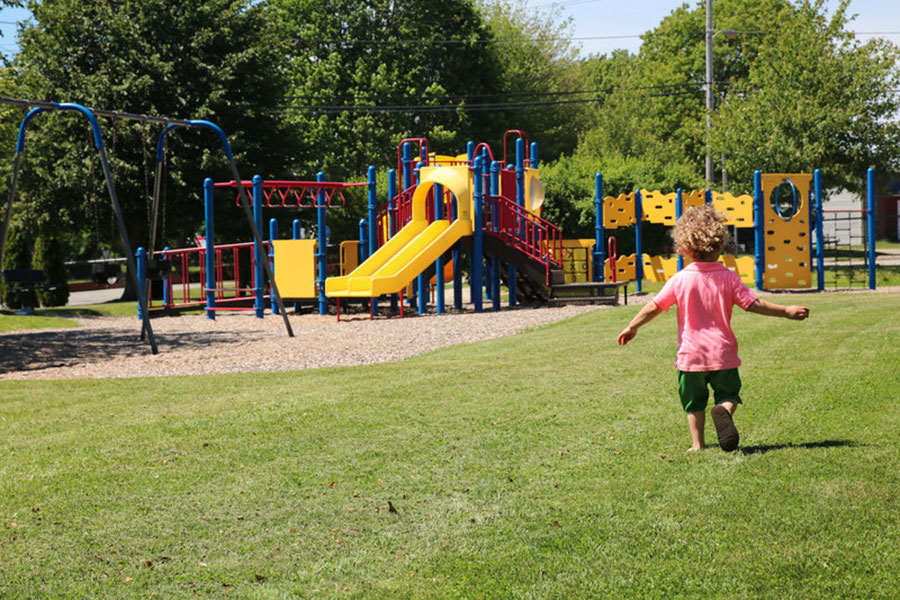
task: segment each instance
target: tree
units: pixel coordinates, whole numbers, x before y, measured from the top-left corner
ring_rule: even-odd
[[[201,3],[184,0],[110,0],[106,2],[81,2],[77,0],[45,0],[30,3],[34,21],[20,30],[21,52],[16,56],[9,73],[14,95],[41,100],[72,101],[91,107],[180,118],[208,119],[220,125],[228,136],[243,175],[281,176],[286,170],[294,147],[273,113],[283,97],[279,44],[265,5],[249,0],[208,0]],[[53,219],[58,230],[67,232],[67,242],[76,255],[97,255],[101,249],[120,248],[107,193],[85,119],[78,115],[55,113],[38,117],[28,132],[28,158],[24,164],[21,185],[25,218],[32,228],[43,228]],[[232,178],[217,138],[210,131],[193,129],[170,134],[166,203],[161,216],[162,245],[180,246],[196,232],[202,220],[202,181],[207,175],[219,180]],[[148,244],[148,207],[152,189],[155,141],[161,126],[102,118],[101,125],[131,241],[135,246]],[[220,222],[222,234],[249,231],[241,216]]]
[[[34,259],[35,268],[41,270],[46,278],[46,283],[51,284],[51,289],[37,291],[37,295],[42,307],[66,306],[69,296],[69,291],[62,245],[56,235],[52,232],[48,232],[35,239]]]
[[[729,190],[751,191],[754,169],[774,172],[824,170],[827,185],[850,187],[872,163],[894,171],[900,156],[897,123],[897,47],[881,39],[859,43],[848,30],[847,0],[842,0],[829,18],[822,0],[797,5],[787,0],[716,0],[714,8],[714,29],[733,33],[715,36],[714,51],[715,98],[719,113],[713,115],[710,149],[717,165],[727,164]],[[636,56],[621,52],[587,61],[596,88],[605,90],[594,117],[595,122],[571,158],[578,165],[592,164],[605,175],[608,193],[616,194],[638,188],[669,190],[702,187],[708,133],[704,97],[705,71],[705,11],[703,2],[676,8],[656,28],[644,34],[642,48]],[[550,176],[547,184],[549,202],[556,201],[557,182]],[[578,169],[557,170],[564,177]]]
[[[9,229],[6,247],[2,260],[2,270],[30,270],[32,266],[33,239],[29,236],[27,230],[18,223],[13,223]],[[17,292],[13,290],[14,284],[8,284],[3,280],[2,287],[2,302],[7,308],[18,309],[37,304],[36,297],[34,291]]]
[[[501,70],[496,96],[480,96],[479,102],[498,104],[491,110],[490,139],[498,139],[506,129],[523,129],[533,141],[539,141],[540,160],[552,160],[575,149],[580,135],[588,122],[588,102],[596,90],[586,81],[577,56],[577,49],[570,41],[572,26],[571,19],[561,19],[556,8],[536,10],[521,0],[491,0],[480,2],[480,9],[495,40],[489,48]],[[512,104],[511,108],[504,108],[503,104]]]
[[[900,166],[900,130],[896,118],[900,103],[896,91],[898,87],[898,47],[882,39],[874,38],[862,44],[849,30],[848,0],[842,0],[830,18],[825,14],[822,0],[803,4],[793,11],[784,11],[769,28],[758,55],[745,76],[734,78],[713,125],[713,150],[727,156],[729,169],[745,188],[749,186],[753,170],[807,172],[822,167],[826,188],[858,189],[868,167],[875,166],[894,174]]]
[[[286,119],[303,145],[303,157],[296,170],[305,177],[322,169],[330,179],[360,177],[368,165],[393,166],[397,142],[406,137],[428,137],[433,149],[446,153],[463,147],[467,139],[487,126],[489,115],[466,111],[467,99],[497,90],[498,64],[480,41],[491,36],[469,0],[447,0],[439,3],[427,0],[390,1],[384,0],[272,0],[281,13],[282,29],[290,33],[290,94]],[[414,110],[397,107],[416,105]]]

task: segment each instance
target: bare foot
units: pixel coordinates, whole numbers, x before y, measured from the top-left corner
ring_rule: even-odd
[[[705,444],[704,446],[693,446],[686,451],[688,452],[697,452],[705,449],[706,448]]]

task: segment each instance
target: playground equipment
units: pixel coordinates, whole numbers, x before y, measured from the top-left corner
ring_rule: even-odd
[[[333,297],[358,297],[369,298],[400,292],[417,276],[435,263],[461,239],[472,234],[472,176],[468,167],[424,167],[419,170],[420,181],[416,187],[411,202],[411,219],[403,227],[361,265],[347,276],[330,278],[325,283],[326,295]],[[435,218],[429,223],[426,214],[426,203],[435,186],[442,186],[454,200],[455,218]]]
[[[642,290],[642,279],[664,282],[690,261],[684,257],[649,256],[642,252],[642,223],[654,223],[672,226],[686,208],[709,202],[728,216],[727,225],[740,229],[751,229],[754,234],[754,256],[722,255],[719,260],[748,284],[762,290],[810,288],[813,280],[812,263],[816,263],[817,290],[823,290],[825,284],[824,267],[825,243],[821,227],[828,214],[822,207],[821,171],[817,170],[812,174],[754,174],[754,195],[719,194],[710,190],[681,191],[667,194],[655,191],[640,190],[615,197],[603,197],[601,173],[595,176],[595,229],[594,260],[591,271],[595,279],[634,280],[638,291]],[[612,260],[605,255],[603,243],[607,230],[633,225],[635,232],[635,253]],[[874,170],[870,169],[868,174],[869,208],[866,212],[869,224],[868,245],[869,287],[875,288],[874,231]]]
[[[103,138],[96,115],[105,113],[73,103],[53,103],[4,98],[0,98],[0,102],[30,108],[20,124],[18,135],[9,196],[4,215],[2,233],[0,233],[0,262],[4,252],[19,173],[25,148],[25,136],[28,124],[39,114],[50,111],[76,112],[86,117],[90,125],[95,148],[98,154],[126,256],[127,265],[136,289],[140,289],[140,283],[137,279],[137,271],[128,236],[115,187],[115,182],[112,176],[106,155]],[[158,349],[149,319],[145,316],[142,320],[141,340],[146,335],[153,354],[158,354]],[[150,117],[133,115],[122,113],[118,117],[127,119],[142,118],[149,121]],[[143,298],[139,298],[139,305],[143,310],[146,305]]]
[[[64,111],[77,112],[88,118],[91,128],[94,144],[97,150],[126,257],[126,263],[135,288],[140,291],[138,298],[139,315],[142,322],[141,339],[147,339],[154,355],[158,352],[149,317],[146,276],[140,276],[122,214],[115,186],[105,151],[102,133],[95,115],[145,122],[161,123],[163,127],[157,146],[157,175],[155,180],[151,222],[150,249],[151,270],[160,270],[153,262],[160,194],[165,166],[165,140],[168,133],[177,128],[199,128],[211,130],[218,136],[235,180],[240,183],[240,177],[228,139],[220,127],[211,121],[203,120],[185,120],[88,108],[74,103],[39,102],[19,99],[0,98],[0,102],[30,108],[20,124],[10,192],[4,216],[2,233],[0,237],[0,260],[2,260],[20,168],[25,146],[25,132],[30,121],[40,113],[50,111]],[[252,216],[243,186],[238,182],[241,203],[248,218],[257,249],[262,247],[261,236]],[[283,307],[275,282],[271,286],[271,294],[278,306]],[[285,315],[284,322],[289,336],[294,336],[290,324]],[[264,265],[271,278],[271,267]]]
[[[205,306],[210,319],[220,310],[252,310],[262,318],[268,299],[274,313],[284,310],[266,291],[267,277],[290,301],[317,301],[320,314],[327,314],[331,302],[340,316],[340,300],[366,303],[373,317],[387,299],[392,311],[403,313],[405,301],[423,313],[432,294],[437,314],[445,311],[445,282],[453,280],[453,308],[463,309],[462,271],[468,271],[471,303],[477,312],[489,301],[493,310],[499,310],[501,282],[508,286],[510,307],[523,297],[541,301],[617,301],[619,292],[634,280],[639,292],[644,278],[663,282],[685,265],[685,257],[648,256],[642,252],[642,223],[671,226],[686,208],[708,202],[727,214],[729,226],[753,232],[754,256],[723,255],[720,260],[747,283],[762,289],[785,289],[811,286],[813,259],[822,264],[823,243],[812,244],[812,224],[821,225],[821,174],[756,174],[754,195],[719,194],[709,190],[669,193],[641,190],[615,197],[603,197],[601,174],[595,178],[596,237],[592,240],[563,240],[560,229],[540,216],[543,200],[536,144],[529,144],[524,133],[513,129],[503,137],[503,160],[495,160],[490,145],[469,143],[466,154],[453,156],[433,154],[424,138],[405,139],[398,145],[397,168],[388,170],[388,202],[378,206],[374,167],[369,168],[366,183],[328,182],[320,172],[315,181],[234,181],[204,184],[207,229],[203,247],[157,252],[174,265],[162,292],[162,307]],[[295,218],[293,240],[277,239],[277,223],[271,219],[269,241],[214,245],[213,189],[237,189],[240,204],[244,187],[252,187],[252,217],[256,230],[262,230],[262,208],[316,209],[316,239],[303,239]],[[327,254],[330,243],[326,216],[329,208],[345,205],[344,191],[357,185],[368,188],[368,216],[360,222],[359,240],[340,241],[340,269],[329,269]],[[634,226],[636,253],[618,257],[614,239],[606,230]],[[509,134],[516,136],[514,163],[507,156]],[[180,302],[174,298],[173,282],[182,286]]]
[[[381,207],[377,204],[374,166],[369,168],[366,183],[327,182],[321,172],[315,182],[262,181],[259,177],[242,185],[253,188],[253,217],[258,229],[262,227],[261,207],[316,208],[317,240],[299,239],[296,223],[293,240],[277,240],[277,226],[270,225],[270,240],[257,249],[245,244],[213,245],[212,190],[237,184],[205,182],[207,225],[204,247],[157,252],[159,259],[171,260],[174,266],[162,291],[163,307],[198,306],[205,300],[209,318],[219,310],[253,310],[262,318],[267,294],[260,263],[271,262],[274,280],[286,299],[308,299],[317,295],[320,315],[327,313],[329,299],[333,299],[339,313],[341,298],[365,303],[375,315],[382,300],[389,299],[392,310],[402,313],[406,299],[424,313],[433,287],[437,313],[445,312],[444,282],[453,279],[453,308],[463,309],[462,271],[469,271],[470,299],[476,311],[482,310],[485,298],[499,311],[501,280],[509,287],[509,305],[514,306],[520,296],[549,300],[573,288],[617,291],[621,284],[566,280],[562,267],[564,248],[560,229],[540,216],[544,196],[538,170],[537,143],[528,144],[525,133],[514,129],[504,134],[503,160],[495,160],[489,144],[469,144],[465,155],[449,156],[429,152],[425,138],[404,139],[397,147],[397,168],[388,171],[388,200]],[[329,277],[326,254],[329,244],[326,210],[345,201],[343,191],[352,186],[367,186],[369,216],[360,223],[360,239],[341,242],[341,274]],[[253,285],[239,273],[244,264],[252,264],[255,275]],[[509,136],[516,136],[514,164],[507,162]],[[610,300],[602,293],[587,294],[589,300]],[[173,292],[173,283],[182,285],[180,301]],[[467,268],[463,269],[462,254],[468,254]],[[585,249],[580,242],[568,247]],[[269,261],[257,260],[268,252]],[[158,308],[151,295],[150,308]]]

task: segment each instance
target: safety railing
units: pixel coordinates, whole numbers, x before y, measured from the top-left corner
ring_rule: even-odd
[[[390,203],[380,206],[377,215],[377,229],[379,237],[378,242],[380,247],[388,239],[410,221],[412,217],[412,198],[416,188],[412,187],[394,197]],[[443,197],[441,201],[441,219],[449,218],[453,221],[454,215],[453,210],[454,200],[453,195],[447,190],[443,190]],[[436,210],[434,199],[434,187],[429,191],[426,201],[426,219],[429,223],[435,220]]]
[[[154,255],[154,260],[147,262],[145,254],[138,253],[138,268],[142,281],[150,278],[151,284],[148,293],[148,310],[189,308],[205,306],[207,301],[206,272],[206,247],[195,247],[157,251]],[[255,298],[254,276],[256,264],[256,250],[254,241],[242,243],[215,245],[215,286],[216,310],[253,310],[246,307],[236,307],[235,303],[245,303]],[[155,265],[166,265],[166,273],[148,272],[148,263],[151,268]],[[264,240],[264,258],[269,252],[269,243]],[[153,283],[161,279],[162,285]]]
[[[508,245],[544,265],[546,276],[546,285],[550,284],[550,272],[553,266],[561,268],[563,252],[561,231],[559,227],[519,206],[516,202],[503,196],[490,196],[485,199],[485,216],[484,231],[501,239]]]

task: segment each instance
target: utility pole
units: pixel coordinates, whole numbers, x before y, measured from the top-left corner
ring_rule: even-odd
[[[713,30],[712,9],[712,0],[706,0],[705,4],[706,10],[705,45],[706,45],[705,56],[705,60],[706,80],[705,84],[706,100],[706,146],[705,169],[705,177],[708,187],[711,186],[713,178],[713,165],[711,153],[711,131],[712,125],[711,118],[713,110],[713,61],[712,48],[714,32]]]

